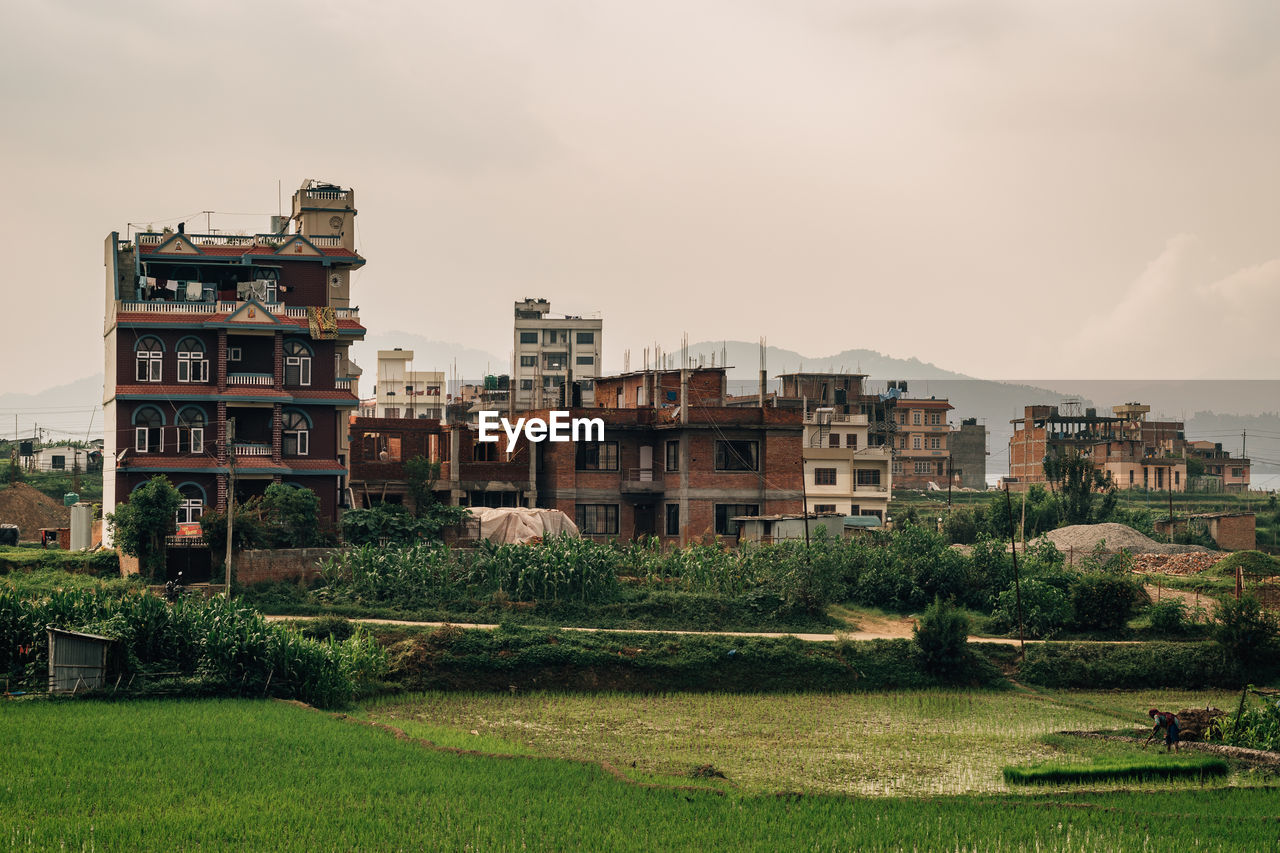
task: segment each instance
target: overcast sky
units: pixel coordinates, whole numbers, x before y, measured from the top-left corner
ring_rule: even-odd
[[[160,226],[208,209],[215,229],[265,231],[282,180],[285,199],[308,176],[355,188],[359,248],[369,261],[353,295],[370,330],[402,329],[508,355],[513,299],[547,296],[556,311],[603,313],[607,369],[656,341],[673,351],[686,330],[692,339],[757,338],[816,357],[859,346],[983,377],[1276,377],[1280,286],[1280,3],[1256,2],[761,2],[341,2],[99,3],[0,3],[0,150],[5,166],[3,225],[11,245],[3,276],[3,391],[33,391],[102,369],[103,236],[132,222]]]

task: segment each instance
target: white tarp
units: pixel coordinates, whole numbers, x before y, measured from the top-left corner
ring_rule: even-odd
[[[471,515],[479,524],[479,537],[498,543],[512,544],[525,543],[537,538],[566,534],[576,537],[580,535],[577,525],[561,510],[525,508],[472,508]]]

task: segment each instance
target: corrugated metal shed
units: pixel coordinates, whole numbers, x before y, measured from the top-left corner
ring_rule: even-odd
[[[49,667],[49,689],[51,693],[70,693],[101,687],[104,682],[108,647],[113,641],[109,638],[48,627]]]

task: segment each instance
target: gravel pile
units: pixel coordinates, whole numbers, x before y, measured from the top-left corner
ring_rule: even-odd
[[[1203,546],[1163,544],[1155,541],[1130,527],[1117,523],[1104,523],[1091,525],[1073,525],[1060,528],[1045,534],[1043,538],[1052,542],[1059,551],[1074,550],[1076,554],[1091,552],[1100,543],[1104,543],[1104,548],[1108,551],[1126,550],[1133,554],[1172,554],[1213,553]]]

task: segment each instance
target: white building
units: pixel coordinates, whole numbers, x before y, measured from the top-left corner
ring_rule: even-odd
[[[30,466],[36,471],[63,471],[70,472],[77,468],[81,473],[90,470],[91,464],[95,469],[100,465],[102,457],[101,451],[93,448],[81,448],[65,445],[46,446],[36,450]]]
[[[892,493],[892,449],[884,446],[868,446],[869,421],[867,415],[839,413],[830,408],[816,408],[805,412],[803,455],[807,511],[813,513],[837,513],[855,516],[874,516],[884,521]]]
[[[575,405],[594,406],[594,380],[599,376],[602,345],[602,318],[551,314],[549,301],[542,299],[526,299],[514,304],[514,363],[513,367],[514,407],[519,410]],[[581,391],[581,401],[575,401],[563,391],[575,382]]]
[[[392,350],[378,350],[377,378],[375,388],[375,407],[372,416],[382,418],[420,418],[443,419],[445,378],[443,371],[415,371],[411,369],[414,356],[414,351],[396,348]]]

